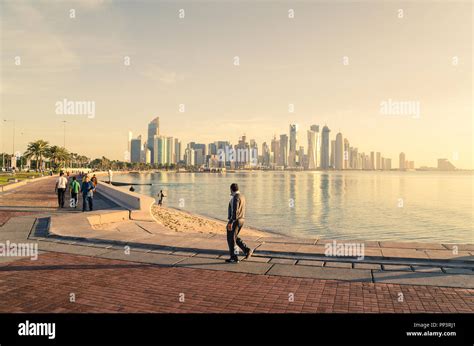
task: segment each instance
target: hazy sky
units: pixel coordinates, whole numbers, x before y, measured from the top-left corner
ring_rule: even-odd
[[[340,130],[359,151],[380,151],[398,166],[398,153],[402,151],[418,165],[436,166],[436,158],[448,158],[459,168],[473,168],[472,49],[472,2],[396,2],[367,1],[361,2],[205,1],[46,1],[0,0],[1,32],[1,118],[16,119],[16,150],[23,151],[29,141],[41,138],[59,145],[63,144],[63,120],[66,120],[66,148],[93,158],[104,155],[114,159],[122,159],[127,148],[128,131],[146,136],[147,123],[155,116],[160,116],[162,134],[178,137],[185,143],[192,141],[208,143],[217,140],[229,140],[235,144],[243,133],[261,143],[288,131],[289,123],[299,123],[299,143],[307,147],[306,131],[311,124],[328,125],[333,139]],[[95,101],[96,117],[91,120],[84,115],[57,115],[55,102],[65,99],[76,101]],[[380,113],[380,103],[388,100],[420,102],[419,119],[409,115]],[[0,143],[5,151],[12,151],[12,123],[2,122],[2,137]],[[179,9],[184,9],[185,18],[179,19]],[[123,64],[126,56],[130,57],[130,67]],[[294,113],[288,113],[289,104],[294,104]],[[290,8],[294,10],[294,19],[288,18]],[[185,112],[179,112],[179,104],[185,104]],[[75,9],[75,18],[70,18],[70,9]],[[21,57],[21,65],[16,65],[15,57]],[[238,55],[240,66],[233,65]]]

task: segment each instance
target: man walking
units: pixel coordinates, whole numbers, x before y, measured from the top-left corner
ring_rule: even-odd
[[[67,180],[64,176],[64,172],[61,171],[59,177],[56,182],[55,189],[58,196],[58,205],[60,208],[64,208],[64,199],[68,181]]]
[[[249,259],[253,252],[242,240],[238,235],[245,221],[245,197],[240,192],[237,184],[233,183],[230,187],[232,197],[229,202],[228,211],[227,240],[229,248],[230,258],[225,261],[229,263],[239,263],[236,248],[236,244],[242,250],[245,255],[245,259]]]
[[[85,212],[87,204],[89,205],[89,210],[92,211],[93,209],[93,196],[94,186],[92,182],[90,180],[89,176],[86,175],[85,180],[82,184],[81,188],[81,192],[83,197],[83,207],[82,211]]]
[[[158,204],[160,206],[162,206],[164,196],[165,197],[166,197],[161,189],[160,192],[158,194],[159,201]]]
[[[70,184],[71,202],[70,206],[76,208],[77,208],[78,200],[78,196],[80,189],[80,185],[78,181],[77,180],[76,176],[73,176]]]

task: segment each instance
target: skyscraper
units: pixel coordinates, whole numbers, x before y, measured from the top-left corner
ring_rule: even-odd
[[[266,142],[263,142],[262,147],[262,163],[263,167],[269,167],[270,165],[270,150]]]
[[[405,153],[401,152],[399,155],[399,170],[405,170],[406,168],[406,160]]]
[[[347,138],[344,138],[344,164],[343,169],[351,169],[351,148],[349,142]]]
[[[340,132],[336,135],[335,152],[335,169],[340,170],[344,169],[344,148],[343,137],[341,133]]]
[[[290,124],[289,129],[290,136],[289,141],[289,149],[288,166],[291,167],[296,167],[297,146],[297,137],[298,125],[296,124]]]
[[[316,159],[315,164],[315,168],[319,168],[321,163],[320,164],[321,152],[321,135],[319,129],[319,125],[312,125],[310,128],[310,130],[315,132],[315,140],[316,144],[315,151],[315,155]]]
[[[288,137],[286,134],[282,134],[281,136],[280,134],[280,153],[279,157],[280,161],[278,163],[279,166],[282,166],[287,167],[288,165]]]
[[[317,150],[316,137],[316,133],[313,129],[313,126],[308,132],[307,130],[308,142],[308,147],[307,162],[306,169],[316,169],[317,167],[317,160],[316,156]]]
[[[276,136],[273,137],[271,144],[272,162],[273,167],[279,165],[280,159],[280,141],[276,139]]]
[[[159,136],[159,117],[155,117],[148,125],[148,134],[147,141],[149,150],[150,148],[151,156],[151,163],[156,163],[154,160],[156,156],[154,153],[154,147],[155,139],[154,141],[155,136]]]
[[[330,165],[329,158],[329,139],[330,129],[326,126],[324,126],[322,130],[322,134],[321,153],[321,169],[328,169]]]
[[[381,154],[380,152],[376,152],[376,156],[375,169],[377,170],[381,170],[382,168],[382,159]]]
[[[182,160],[181,143],[177,138],[174,139],[175,155],[175,162],[178,163]]]
[[[159,164],[164,165],[169,162],[167,162],[167,144],[168,142],[166,137],[164,136],[155,135],[154,137],[153,146],[153,163],[155,164]]]
[[[334,169],[335,167],[335,154],[336,140],[331,140],[330,155],[330,167]]]
[[[175,153],[174,138],[172,137],[167,137],[166,140],[167,141],[166,146],[166,159],[165,163],[168,164],[175,164],[176,162]]]
[[[142,145],[141,136],[136,137],[138,138],[132,139],[131,138],[130,145],[131,154],[130,158],[130,162],[134,163],[138,163],[141,162],[141,158]]]
[[[371,170],[375,170],[375,153],[372,151],[370,154],[370,168]]]

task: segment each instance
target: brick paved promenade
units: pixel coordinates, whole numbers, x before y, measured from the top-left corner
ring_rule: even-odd
[[[45,251],[41,253],[37,260],[23,259],[0,261],[0,312],[277,312],[470,312],[474,312],[474,289],[402,284],[361,282],[253,274],[217,270],[162,266],[145,263]],[[51,180],[44,183],[27,185],[0,196],[0,226],[0,235],[10,236],[12,221],[22,222],[22,215],[45,215],[73,213],[69,210],[57,211],[55,197],[51,190]],[[70,293],[75,294],[75,302],[70,302]]]
[[[41,255],[37,261],[25,259],[9,263],[0,267],[0,302],[0,312],[272,312],[276,313],[293,312],[474,312],[473,290],[419,286],[338,281],[258,275],[185,268],[164,267],[66,254],[49,253]],[[70,293],[75,293],[75,302],[70,302]],[[397,301],[401,292],[404,302]],[[295,298],[290,302],[290,293]]]

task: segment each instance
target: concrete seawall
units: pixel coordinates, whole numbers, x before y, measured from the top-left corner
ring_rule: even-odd
[[[155,202],[154,198],[133,192],[127,190],[126,188],[113,186],[107,183],[99,182],[98,181],[97,192],[120,206],[124,207],[130,211],[130,219],[134,220],[155,221],[151,212],[151,208]]]

